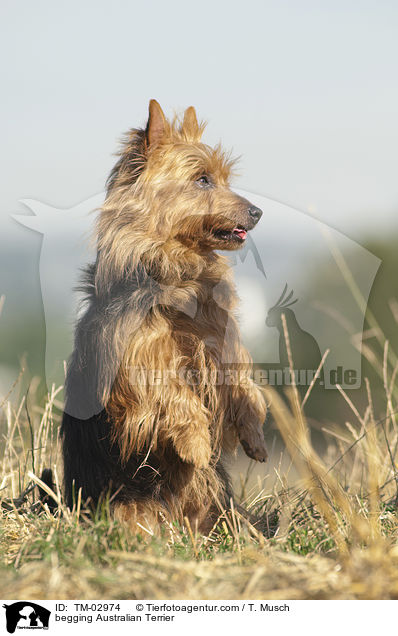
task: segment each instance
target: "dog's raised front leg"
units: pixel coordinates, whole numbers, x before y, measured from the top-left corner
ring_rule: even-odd
[[[156,378],[150,373],[136,373],[128,378],[119,374],[114,384],[107,410],[114,424],[115,437],[121,447],[122,455],[126,460],[134,450],[140,452],[148,448],[157,453],[171,443],[182,460],[199,468],[208,467],[212,453],[210,429],[210,414],[198,397],[186,383],[175,374],[169,374],[167,370],[155,372]]]
[[[166,439],[170,439],[179,456],[185,461],[194,465],[200,469],[208,466],[211,458],[210,417],[208,412],[199,399],[187,385],[179,385],[174,387],[164,387],[168,394],[165,398],[168,404],[165,409],[167,420],[163,420],[160,435]]]
[[[265,462],[268,456],[264,438],[263,426],[265,422],[267,409],[265,401],[261,391],[252,380],[248,378],[244,383],[232,388],[232,406],[233,420],[242,446],[246,454],[251,458],[257,461]]]

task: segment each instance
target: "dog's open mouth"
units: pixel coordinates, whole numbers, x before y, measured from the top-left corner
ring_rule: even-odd
[[[226,241],[236,241],[242,243],[244,242],[247,236],[247,231],[244,227],[239,225],[232,230],[227,230],[221,229],[214,232],[215,237],[221,240]]]

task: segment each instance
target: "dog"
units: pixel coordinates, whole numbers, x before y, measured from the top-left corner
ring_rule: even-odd
[[[209,532],[223,508],[228,510],[233,494],[223,458],[237,449],[239,441],[248,456],[260,462],[267,458],[263,429],[267,409],[262,393],[250,377],[251,357],[241,343],[235,313],[237,298],[227,257],[219,252],[239,249],[263,213],[244,198],[231,191],[229,184],[233,162],[219,146],[212,148],[201,141],[205,125],[198,122],[194,107],[189,107],[181,118],[167,119],[157,101],[150,100],[148,122],[144,129],[132,129],[125,137],[118,160],[107,181],[106,200],[100,212],[96,228],[97,260],[86,269],[83,287],[87,305],[76,326],[74,350],[67,368],[65,405],[62,426],[65,495],[68,507],[75,505],[80,488],[82,500],[94,505],[108,497],[116,517],[138,531],[143,527],[153,532],[165,522],[183,523],[185,517],[200,532]],[[224,381],[232,369],[239,372],[239,382]],[[214,378],[223,371],[224,382]]]

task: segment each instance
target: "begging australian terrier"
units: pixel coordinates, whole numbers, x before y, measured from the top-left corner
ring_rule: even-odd
[[[200,142],[205,125],[198,123],[193,106],[187,109],[182,120],[167,121],[159,104],[151,99],[146,129],[131,129],[108,180],[107,196],[97,223],[97,261],[87,269],[84,289],[87,297],[87,308],[77,324],[74,351],[68,366],[65,409],[62,426],[66,502],[71,508],[79,497],[95,505],[108,495],[116,516],[138,530],[140,525],[152,533],[163,521],[183,523],[185,518],[201,532],[209,532],[222,510],[230,507],[232,493],[229,478],[222,462],[224,455],[235,451],[240,441],[247,456],[262,462],[267,458],[263,434],[266,406],[261,392],[251,379],[251,358],[241,343],[234,311],[237,301],[228,260],[217,251],[239,249],[263,212],[228,187],[232,163],[219,147],[213,148]],[[240,369],[239,382],[219,381],[220,371]]]

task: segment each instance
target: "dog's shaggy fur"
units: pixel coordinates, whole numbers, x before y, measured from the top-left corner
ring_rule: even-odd
[[[215,250],[239,249],[262,212],[229,189],[228,182],[232,163],[219,147],[213,149],[201,142],[202,128],[192,107],[187,109],[182,120],[167,121],[157,101],[151,100],[147,128],[131,130],[123,146],[120,158],[109,177],[107,195],[97,226],[97,260],[86,272],[87,307],[76,328],[75,348],[69,364],[66,387],[66,401],[62,427],[66,499],[71,507],[81,487],[83,499],[96,503],[108,492],[117,517],[153,530],[163,520],[183,522],[184,517],[203,532],[210,529],[222,507],[228,507],[232,493],[220,454],[233,452],[240,441],[248,456],[263,462],[266,458],[263,431],[266,409],[261,392],[250,379],[251,358],[241,344],[233,311],[237,300],[227,260]],[[240,369],[239,382],[216,381],[216,373],[227,368]]]

